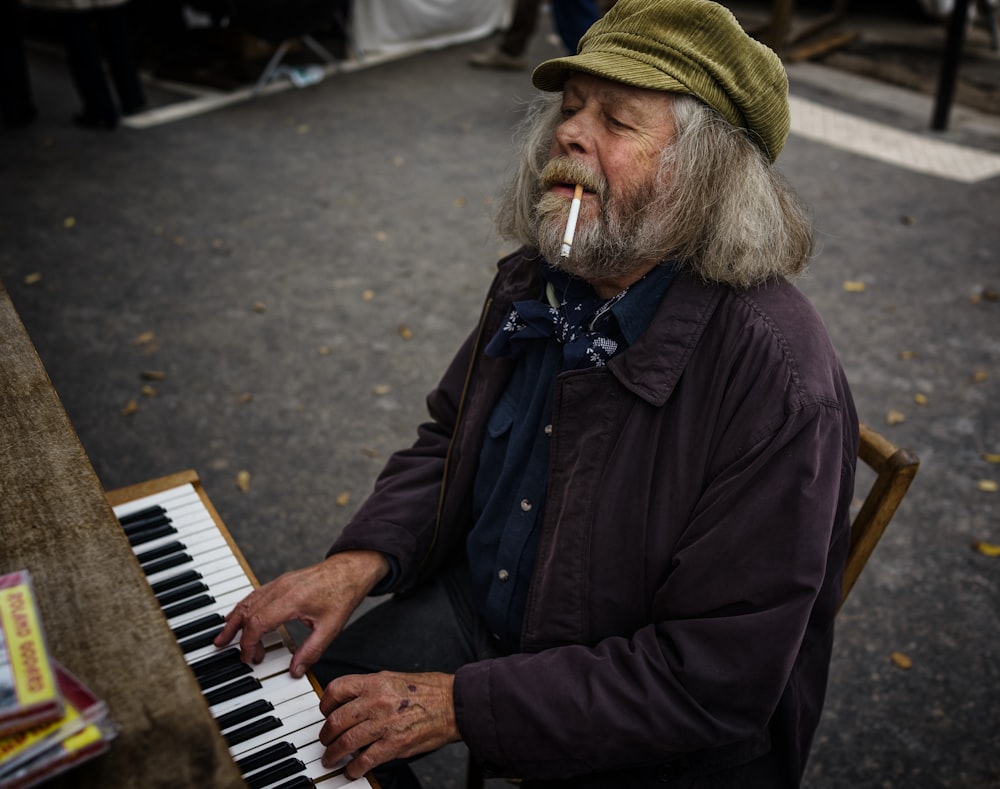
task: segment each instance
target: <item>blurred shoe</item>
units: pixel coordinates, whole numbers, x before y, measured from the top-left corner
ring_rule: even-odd
[[[495,46],[470,56],[468,63],[475,67],[505,70],[524,70],[527,66],[527,60],[521,56],[511,55]]]

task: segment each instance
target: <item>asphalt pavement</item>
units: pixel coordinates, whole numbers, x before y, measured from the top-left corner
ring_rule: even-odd
[[[103,485],[110,489],[193,467],[261,581],[317,560],[364,497],[389,452],[412,441],[424,412],[423,399],[476,319],[497,258],[508,249],[491,230],[492,201],[512,159],[512,133],[534,91],[526,73],[471,70],[465,60],[481,43],[471,43],[330,75],[310,87],[277,91],[152,124],[109,132],[82,131],[69,123],[77,103],[60,55],[43,46],[31,50],[32,77],[41,118],[26,129],[0,133],[0,278],[18,309]],[[881,73],[876,38],[866,44],[870,71],[816,62],[789,64],[796,124],[778,165],[815,214],[816,258],[799,284],[823,314],[847,370],[862,418],[922,461],[916,480],[841,614],[828,698],[807,774],[809,788],[1000,787],[1000,558],[975,549],[976,543],[1000,544],[1000,174],[1000,109],[955,105],[947,132],[929,130],[934,90],[898,87]],[[465,752],[455,745],[419,765],[427,787],[461,787]],[[972,41],[978,72],[1000,84],[1000,64],[978,28]],[[189,100],[166,85],[149,83],[155,108]],[[544,28],[531,45],[533,60],[559,53]],[[920,36],[943,42],[943,31],[920,26]]]

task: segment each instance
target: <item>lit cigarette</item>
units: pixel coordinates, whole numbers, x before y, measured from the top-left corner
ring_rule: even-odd
[[[561,249],[561,257],[567,257],[569,256],[575,233],[583,191],[583,186],[580,184],[576,184]]]

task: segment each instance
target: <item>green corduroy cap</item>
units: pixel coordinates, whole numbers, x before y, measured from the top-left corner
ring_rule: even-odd
[[[560,91],[572,71],[583,72],[638,87],[693,95],[716,110],[734,126],[745,129],[773,163],[783,148],[790,125],[787,75],[776,53],[747,34],[729,9],[709,0],[619,0],[580,40],[577,54],[544,61],[533,71],[532,82],[543,91]]]

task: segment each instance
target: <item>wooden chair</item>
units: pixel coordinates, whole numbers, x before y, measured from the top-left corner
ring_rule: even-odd
[[[859,510],[852,520],[848,554],[843,579],[841,607],[852,589],[908,489],[919,467],[919,460],[911,450],[898,448],[862,421],[859,433],[859,460],[875,474],[875,478],[864,497]],[[483,789],[484,778],[480,765],[470,754],[467,767],[466,789]]]
[[[841,607],[845,601],[908,489],[919,467],[919,461],[916,455],[908,449],[897,448],[884,437],[862,422],[860,428],[859,459],[875,473],[875,479],[864,498],[861,507],[852,521],[848,555],[843,580]]]

